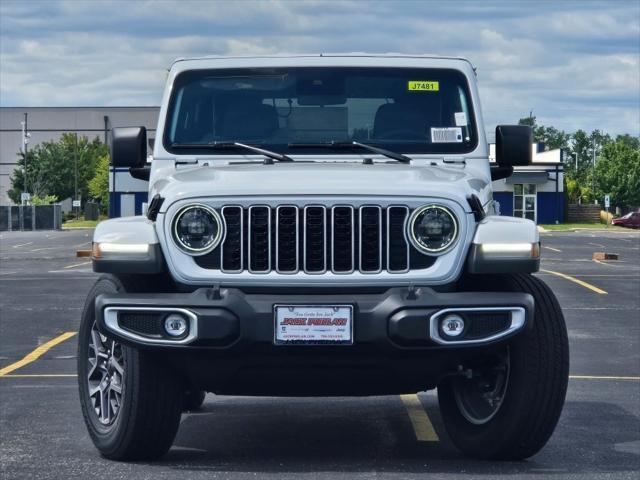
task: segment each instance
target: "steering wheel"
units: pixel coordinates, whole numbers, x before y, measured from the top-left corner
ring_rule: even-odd
[[[401,129],[397,129],[384,132],[380,133],[376,138],[380,139],[393,140],[426,140],[425,134],[415,130],[412,130],[405,128]]]

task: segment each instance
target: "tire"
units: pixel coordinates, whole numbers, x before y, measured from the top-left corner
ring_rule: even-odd
[[[136,290],[136,282],[127,282],[127,289],[119,279],[109,274],[99,278],[89,294],[83,310],[78,341],[78,374],[80,401],[84,420],[93,443],[104,457],[116,460],[147,460],[159,458],[167,452],[174,439],[179,425],[184,387],[172,373],[161,366],[149,353],[118,344],[103,336],[96,337],[94,304],[97,295]],[[90,390],[96,392],[96,385],[109,385],[91,397]],[[100,356],[100,368],[94,367]],[[104,374],[105,369],[110,380],[106,382]],[[102,360],[109,355],[109,361]]]
[[[507,356],[505,380],[502,393],[492,416],[488,415],[480,420],[469,414],[464,401],[464,377],[446,377],[438,386],[439,405],[445,427],[454,445],[465,454],[476,458],[514,460],[525,459],[537,453],[546,443],[554,431],[564,405],[569,373],[569,351],[567,333],[563,315],[555,296],[548,286],[537,278],[527,274],[514,274],[491,277],[483,276],[480,280],[485,288],[475,288],[476,291],[488,290],[487,285],[494,291],[517,291],[531,294],[535,301],[535,316],[532,329],[523,332],[502,352]],[[474,288],[472,281],[466,288]],[[472,370],[475,365],[464,365]]]
[[[189,390],[184,393],[183,398],[183,411],[194,411],[200,409],[200,408],[204,402],[206,396],[206,392],[202,390]]]

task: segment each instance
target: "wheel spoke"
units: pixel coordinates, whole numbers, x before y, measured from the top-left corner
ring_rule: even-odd
[[[110,419],[109,410],[108,393],[108,389],[104,388],[100,388],[100,397],[101,419],[104,423],[108,423]]]
[[[124,375],[124,369],[120,362],[120,359],[118,359],[114,356],[113,358],[112,356],[112,364],[113,368],[117,371],[120,376]]]
[[[90,387],[89,392],[89,396],[92,397],[96,396],[97,393],[100,392],[101,388],[99,383],[98,385],[92,388]]]
[[[87,375],[88,379],[91,379],[97,368],[98,364],[98,363],[97,359],[90,358],[88,359],[89,365],[89,370]]]

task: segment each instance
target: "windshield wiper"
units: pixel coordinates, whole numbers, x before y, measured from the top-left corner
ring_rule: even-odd
[[[199,144],[185,143],[172,143],[171,148],[200,149],[212,149],[216,150],[221,149],[244,149],[255,153],[260,154],[272,159],[283,162],[290,162],[294,161],[292,158],[286,155],[275,152],[250,145],[245,144],[238,142],[214,142],[210,143]]]
[[[412,159],[409,157],[400,153],[395,152],[355,141],[342,142],[330,141],[332,142],[318,143],[288,143],[289,148],[318,148],[316,147],[324,148],[347,149],[357,147],[385,156],[403,163],[410,163]]]

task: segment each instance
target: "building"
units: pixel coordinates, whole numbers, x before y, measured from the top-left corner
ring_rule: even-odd
[[[23,136],[21,121],[26,121],[26,131],[30,134],[29,145],[34,145],[44,141],[56,140],[63,132],[73,132],[92,138],[97,136],[103,141],[108,142],[111,127],[128,126],[146,126],[151,140],[155,137],[155,130],[160,107],[1,107],[0,112],[0,204],[10,204],[7,191],[10,187],[10,175],[16,166]],[[533,165],[525,167],[516,167],[513,177],[493,182],[494,198],[499,203],[502,215],[514,215],[532,219],[538,223],[558,223],[564,221],[563,150],[544,151],[544,145],[536,144],[533,148]],[[110,216],[124,216],[140,214],[147,199],[147,182],[132,178],[126,169],[111,170],[110,177]],[[494,160],[494,145],[490,145],[490,160]]]
[[[5,205],[11,203],[7,193],[10,188],[10,177],[17,164],[18,154],[22,147],[23,132],[22,122],[25,122],[26,131],[30,136],[27,147],[46,141],[57,140],[62,133],[69,132],[87,136],[90,140],[98,136],[103,142],[107,142],[111,127],[126,126],[145,126],[154,137],[159,107],[30,107],[26,108],[14,107],[0,107],[0,203]]]
[[[564,175],[563,167],[564,151],[560,149],[546,150],[543,143],[532,145],[533,153],[531,166],[516,167],[512,176],[493,182],[494,198],[500,205],[500,215],[524,217],[541,224],[548,224],[563,223],[565,215]],[[490,143],[490,161],[495,162],[495,145]]]

